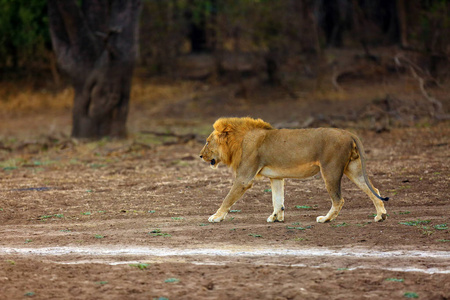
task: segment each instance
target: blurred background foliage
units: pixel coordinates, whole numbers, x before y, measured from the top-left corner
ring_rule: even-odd
[[[273,83],[278,81],[284,68],[300,57],[309,61],[311,57],[329,64],[329,58],[320,55],[329,48],[357,48],[370,57],[374,48],[394,46],[412,53],[419,58],[414,62],[437,78],[449,78],[450,36],[450,2],[446,0],[376,0],[338,0],[334,1],[318,0],[144,0],[140,28],[140,58],[137,66],[148,76],[167,76],[175,78],[183,77],[201,79],[210,77],[221,78],[232,72],[241,74],[265,72],[267,81]],[[0,55],[1,81],[35,77],[58,83],[60,79],[52,51],[49,33],[46,0],[0,0]],[[315,76],[314,69],[310,75]]]
[[[48,25],[47,8],[47,4],[46,0],[33,0],[29,1],[23,0],[0,0],[0,65],[3,70],[2,74],[7,76],[14,72],[44,68],[48,67],[51,50],[51,44]]]

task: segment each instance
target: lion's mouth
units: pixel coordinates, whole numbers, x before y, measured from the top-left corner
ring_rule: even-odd
[[[210,160],[210,166],[212,169],[216,169],[217,168],[220,161],[221,160],[217,160],[213,158],[213,159]]]

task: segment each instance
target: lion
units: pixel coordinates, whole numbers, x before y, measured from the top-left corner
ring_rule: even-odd
[[[230,190],[216,213],[209,217],[209,222],[220,222],[226,217],[231,207],[252,185],[256,177],[266,177],[270,179],[272,193],[273,213],[268,217],[267,222],[283,222],[285,209],[284,202],[284,178],[307,178],[320,173],[324,181],[333,206],[325,216],[318,216],[316,220],[319,223],[330,222],[337,217],[344,204],[344,200],[341,195],[341,179],[344,174],[369,196],[375,206],[377,214],[374,219],[377,222],[386,220],[387,214],[383,202],[390,199],[381,197],[379,190],[374,187],[367,176],[363,145],[357,136],[345,130],[332,128],[300,129],[275,129],[268,123],[260,119],[246,118],[220,118],[213,124],[214,130],[207,139],[205,145],[200,153],[200,157],[214,168],[223,163],[232,169],[234,176],[234,181]]]

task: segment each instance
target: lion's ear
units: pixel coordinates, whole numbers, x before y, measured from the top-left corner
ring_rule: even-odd
[[[221,133],[223,133],[227,134],[232,131],[232,126],[228,124],[225,124],[222,129]]]
[[[221,118],[216,121],[213,126],[216,131],[221,134],[222,133],[226,133],[232,131],[232,127],[229,123],[227,119]]]

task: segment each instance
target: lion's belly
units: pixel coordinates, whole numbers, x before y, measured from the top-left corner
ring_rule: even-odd
[[[287,167],[280,167],[266,166],[262,168],[258,175],[261,175],[270,178],[307,178],[313,176],[319,172],[320,170],[319,166],[315,163],[311,163],[307,164],[300,165]]]

